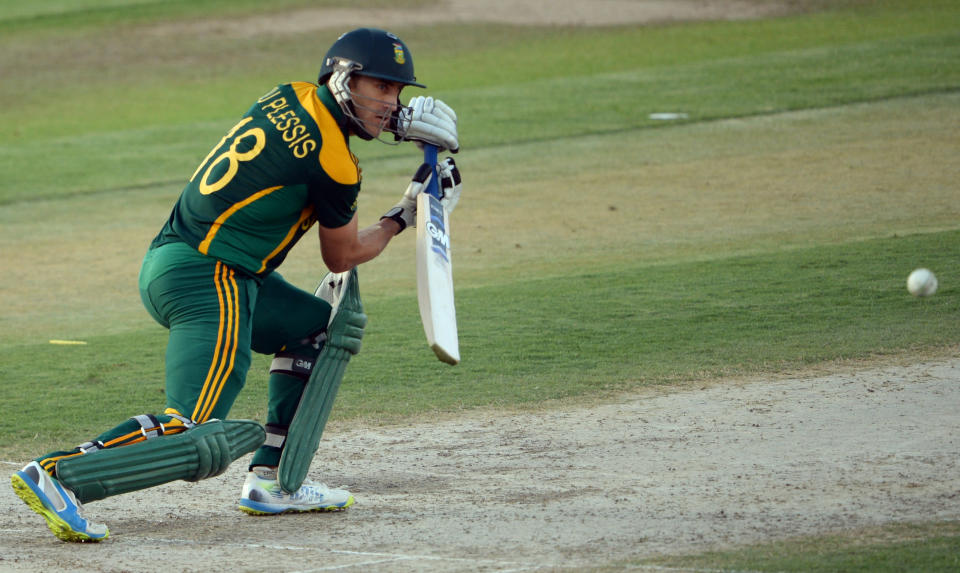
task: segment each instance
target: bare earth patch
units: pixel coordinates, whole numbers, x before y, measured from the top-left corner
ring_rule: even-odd
[[[896,522],[960,519],[960,419],[955,412],[960,399],[960,358],[912,365],[774,380],[753,380],[671,392],[652,391],[630,396],[617,403],[532,414],[470,413],[456,420],[396,427],[356,428],[327,432],[310,477],[352,488],[358,503],[345,512],[255,518],[235,509],[247,460],[240,460],[222,476],[195,484],[179,482],[90,504],[87,516],[110,524],[113,538],[95,547],[59,543],[7,487],[0,499],[4,519],[0,570],[137,570],[154,559],[183,565],[186,569],[298,571],[505,571],[571,568]]]

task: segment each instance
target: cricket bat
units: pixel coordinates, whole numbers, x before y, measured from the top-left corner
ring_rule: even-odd
[[[418,300],[421,318],[428,344],[440,360],[455,366],[460,360],[453,284],[449,218],[439,199],[438,150],[436,146],[424,144],[424,162],[431,166],[433,172],[425,191],[419,194],[417,200],[417,230],[416,249]]]

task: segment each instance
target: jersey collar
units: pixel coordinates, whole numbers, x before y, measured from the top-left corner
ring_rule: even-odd
[[[320,101],[333,117],[343,133],[344,137],[349,141],[348,121],[343,111],[337,103],[326,85],[319,85],[316,91],[317,96]]]

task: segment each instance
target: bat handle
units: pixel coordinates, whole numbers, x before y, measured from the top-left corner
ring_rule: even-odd
[[[432,176],[429,180],[427,185],[426,192],[435,197],[440,198],[439,182],[439,178],[437,166],[438,160],[438,150],[437,146],[429,144],[424,144],[423,148],[424,156],[424,162],[430,166],[432,171]]]

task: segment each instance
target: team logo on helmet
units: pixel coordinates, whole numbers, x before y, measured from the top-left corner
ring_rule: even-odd
[[[404,50],[402,45],[398,43],[393,43],[394,51],[394,61],[398,64],[403,65],[405,62],[405,57]]]

